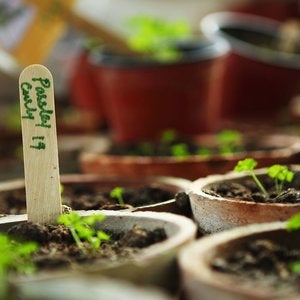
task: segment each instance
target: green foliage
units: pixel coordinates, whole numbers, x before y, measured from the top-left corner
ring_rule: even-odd
[[[190,153],[188,147],[185,143],[181,143],[173,145],[172,145],[170,149],[171,151],[172,156],[174,156],[178,158],[185,158],[190,155]]]
[[[117,187],[113,188],[110,192],[110,197],[111,197],[118,200],[118,201],[120,205],[124,205],[125,204],[123,196],[124,192],[124,188],[122,187]]]
[[[295,231],[300,229],[300,213],[299,213],[297,214],[296,214],[289,218],[286,223],[286,230],[290,232]]]
[[[294,176],[294,172],[290,171],[286,166],[278,164],[274,164],[267,169],[267,173],[270,178],[274,179],[275,183],[276,192],[279,194],[282,192],[284,183],[286,182],[290,182],[293,180]],[[251,158],[247,158],[243,160],[240,160],[237,164],[234,169],[235,171],[240,172],[249,171],[253,179],[264,195],[268,197],[269,195],[264,187],[257,177],[254,172],[254,170],[257,165],[257,161]]]
[[[101,214],[86,216],[80,216],[77,212],[72,212],[69,214],[65,214],[61,215],[58,219],[58,223],[62,224],[68,227],[76,243],[81,250],[85,253],[90,249],[95,250],[101,246],[101,242],[110,239],[110,236],[104,232],[96,230],[95,227],[96,224],[103,221],[106,217],[105,215]],[[82,241],[86,241],[88,245],[88,248],[84,242]]]
[[[160,138],[160,142],[164,144],[169,144],[173,142],[177,139],[178,136],[176,131],[172,129],[168,129],[164,131],[163,131]]]
[[[238,161],[238,162],[234,169],[237,172],[243,172],[248,171],[252,177],[256,184],[266,197],[268,197],[268,194],[266,190],[255,174],[254,172],[255,166],[256,168],[257,163],[254,159],[250,158],[246,158],[243,160]]]
[[[241,141],[241,133],[235,130],[231,130],[227,129],[229,130],[223,130],[218,133],[217,133],[216,137],[219,150],[219,151],[221,154],[225,154],[234,153],[239,145]]]
[[[210,148],[206,147],[201,147],[197,149],[197,155],[199,155],[205,157],[210,157],[208,156],[212,155],[213,151]]]
[[[268,168],[268,175],[275,180],[276,189],[277,193],[281,193],[283,188],[284,182],[290,182],[293,180],[294,176],[294,172],[290,171],[286,166],[278,164],[275,164]]]
[[[15,271],[19,273],[24,273],[28,274],[35,271],[35,266],[31,259],[33,253],[38,250],[38,245],[33,242],[23,242],[25,243],[18,242],[7,235],[0,232],[0,298],[5,296],[6,290],[6,282],[7,274],[11,271]]]
[[[191,29],[187,22],[183,21],[177,21],[169,22],[165,20],[150,16],[134,16],[127,19],[127,24],[132,33],[131,34],[128,39],[129,46],[134,50],[138,52],[147,54],[159,61],[172,61],[180,59],[181,56],[173,42],[177,40],[191,37]]]

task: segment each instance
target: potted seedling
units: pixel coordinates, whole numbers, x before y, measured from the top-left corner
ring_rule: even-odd
[[[297,162],[300,146],[298,137],[284,134],[256,133],[244,133],[236,130],[226,129],[219,131],[215,134],[198,135],[191,137],[187,137],[179,133],[173,129],[163,130],[157,139],[134,143],[118,144],[108,137],[102,137],[98,145],[87,145],[80,155],[79,162],[83,173],[89,173],[100,174],[103,172],[113,176],[117,175],[126,176],[142,176],[159,175],[180,177],[194,180],[201,177],[213,174],[219,174],[227,172],[231,170],[239,160],[250,156],[256,159],[262,167],[276,163],[285,164],[293,163]]]
[[[53,89],[53,81],[50,73],[45,67],[38,65],[31,65],[20,74],[20,89],[25,180],[27,215],[13,215],[0,218],[0,230],[7,233],[14,239],[19,236],[24,239],[36,241],[41,247],[37,252],[36,261],[33,254],[31,258],[36,264],[40,271],[36,276],[25,277],[25,280],[34,280],[43,276],[47,277],[62,276],[72,270],[76,273],[88,273],[94,275],[103,274],[143,283],[156,283],[166,287],[176,287],[176,277],[173,282],[169,280],[169,275],[173,273],[176,253],[181,246],[194,238],[196,231],[194,223],[187,218],[167,213],[141,212],[120,212],[106,211],[105,217],[101,211],[92,211],[70,212],[61,206],[61,189],[58,162]],[[120,256],[113,252],[109,259],[97,260],[100,249],[104,251],[102,258],[107,256],[108,247],[102,248],[105,243],[111,243],[111,250],[116,249],[116,242],[123,238],[125,250]],[[51,271],[42,268],[49,258],[48,254],[57,260],[50,264]],[[18,274],[11,279],[16,284],[23,279]],[[51,252],[52,247],[56,247],[55,251]],[[143,270],[147,267],[147,275]],[[143,241],[136,243],[142,237]],[[137,248],[144,248],[140,252]]]
[[[193,215],[201,230],[206,233],[211,233],[247,224],[268,222],[285,220],[299,210],[299,168],[296,164],[289,168],[285,165],[275,164],[267,168],[255,169],[257,162],[252,158],[247,158],[238,162],[234,171],[223,175],[214,175],[196,180],[191,186],[189,193]]]
[[[218,12],[206,16],[201,22],[201,29],[206,36],[213,39],[224,39],[230,43],[231,47],[231,51],[224,63],[223,75],[219,86],[219,95],[222,100],[222,118],[228,120],[239,123],[247,121],[256,124],[263,123],[268,115],[269,124],[279,124],[288,119],[288,115],[287,106],[294,96],[299,95],[300,77],[300,60],[299,51],[286,51],[287,47],[281,46],[289,42],[289,34],[285,33],[281,34],[284,24],[274,20],[249,14],[224,12]]]
[[[286,299],[295,300],[299,298],[299,263],[300,259],[299,244],[300,217],[298,212],[285,222],[275,222],[260,224],[253,224],[240,227],[205,237],[185,248],[179,255],[179,263],[183,278],[187,299],[235,299],[239,300],[246,299]]]
[[[131,56],[120,55],[104,49],[100,52],[94,51],[91,56],[90,60],[94,67],[99,90],[99,96],[103,101],[106,119],[114,140],[119,143],[132,142],[155,138],[162,131],[171,127],[185,134],[194,134],[213,130],[218,127],[219,115],[219,104],[214,98],[214,94],[210,92],[218,76],[217,68],[228,50],[227,44],[222,41],[214,42],[192,37],[188,24],[183,21],[169,21],[149,16],[130,17],[130,34],[128,38],[129,45],[135,49],[141,55]]]

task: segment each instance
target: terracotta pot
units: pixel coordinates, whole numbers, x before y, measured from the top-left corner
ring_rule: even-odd
[[[91,187],[96,190],[103,191],[109,191],[118,186],[125,188],[140,188],[146,186],[160,188],[173,194],[174,198],[154,204],[136,207],[129,209],[125,207],[124,210],[139,211],[147,211],[170,212],[189,216],[191,212],[190,211],[189,203],[178,205],[175,200],[175,194],[179,192],[185,192],[190,184],[190,181],[182,178],[169,177],[165,176],[145,177],[111,177],[92,174],[66,174],[61,176],[61,182],[65,188],[75,188],[81,186]],[[25,199],[25,184],[23,179],[11,180],[0,182],[0,193],[4,193],[11,192],[18,193],[20,200],[16,205],[23,214],[26,210],[26,203],[21,204],[20,202]],[[20,209],[20,204],[24,208]]]
[[[119,56],[108,53],[101,53],[97,56],[92,56],[92,62],[98,69],[97,76],[99,87],[99,92],[104,102],[108,124],[111,128],[114,139],[119,142],[129,142],[155,138],[166,129],[173,128],[183,134],[194,134],[214,130],[219,127],[219,103],[214,95],[215,83],[219,82],[218,78],[219,74],[218,69],[220,64],[228,50],[227,44],[222,41],[214,43],[203,41],[201,43],[195,42],[182,46],[183,57],[179,62],[165,63]]]
[[[280,222],[274,222],[263,224],[254,224],[237,228],[208,236],[197,241],[184,248],[179,255],[179,265],[183,280],[184,289],[186,293],[186,300],[194,300],[198,299],[205,300],[217,299],[252,300],[256,299],[267,300],[275,299],[282,300],[294,300],[299,299],[299,295],[278,295],[273,287],[267,288],[263,288],[256,283],[251,285],[249,279],[246,285],[242,283],[237,275],[234,276],[213,270],[210,265],[215,257],[224,257],[228,254],[233,253],[244,243],[253,241],[257,239],[270,239],[286,246],[299,248],[300,237],[298,232],[287,233],[284,227],[286,223]]]
[[[205,35],[213,39],[223,38],[231,44],[231,52],[224,62],[223,76],[219,85],[219,94],[222,104],[222,118],[227,120],[242,121],[257,121],[277,123],[281,121],[288,112],[287,107],[290,100],[300,92],[300,55],[281,52],[277,50],[269,50],[264,47],[256,45],[240,35],[256,35],[261,39],[265,36],[269,41],[278,38],[278,34],[280,23],[273,20],[257,16],[244,14],[222,12],[212,14],[205,17],[201,23],[201,28]]]
[[[189,195],[194,219],[198,223],[200,230],[204,233],[212,233],[229,229],[234,227],[248,224],[269,222],[276,221],[283,221],[300,211],[300,203],[259,203],[218,196],[209,195],[206,191],[216,184],[230,182],[240,182],[251,178],[249,174],[233,172],[223,175],[214,175],[194,181],[190,187]],[[261,169],[257,169],[254,174],[266,177],[266,168]],[[300,167],[295,165],[294,164],[293,169],[296,173],[300,171]]]
[[[99,174],[127,176],[148,176],[159,175],[180,177],[192,180],[212,174],[218,174],[227,172],[233,169],[238,161],[249,156],[255,158],[261,167],[276,163],[286,164],[297,162],[299,157],[300,145],[298,137],[280,134],[259,134],[249,135],[245,134],[244,139],[248,141],[257,141],[258,148],[273,149],[274,150],[268,150],[252,151],[227,155],[213,155],[209,157],[203,157],[194,155],[181,159],[174,157],[129,156],[110,155],[108,152],[112,142],[110,139],[103,137],[96,143],[90,146],[86,146],[85,150],[80,153],[79,160],[82,172]],[[216,144],[215,135],[200,135],[194,137],[194,141],[201,145],[212,146]]]
[[[196,226],[193,221],[183,216],[168,213],[148,212],[137,212],[105,211],[77,211],[83,216],[100,213],[104,213],[107,217],[101,224],[100,229],[116,232],[129,230],[135,225],[139,225],[146,229],[151,230],[161,227],[165,229],[167,235],[167,239],[161,242],[154,244],[140,252],[133,258],[129,260],[110,261],[106,263],[94,261],[92,265],[74,267],[70,270],[63,269],[56,271],[42,271],[32,275],[11,278],[13,282],[21,282],[25,279],[30,281],[57,277],[58,278],[69,275],[76,274],[89,274],[96,278],[100,275],[123,279],[140,284],[152,284],[173,290],[174,292],[178,287],[178,280],[175,261],[177,253],[181,247],[190,242],[195,238],[196,232]],[[5,231],[15,224],[26,221],[27,215],[12,215],[0,218],[0,231]]]

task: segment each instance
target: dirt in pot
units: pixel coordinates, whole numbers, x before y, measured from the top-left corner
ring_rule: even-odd
[[[9,229],[7,233],[13,237],[21,237],[23,241],[31,241],[36,242],[39,246],[38,251],[33,254],[32,261],[36,266],[38,271],[49,269],[56,269],[64,267],[75,267],[79,265],[89,264],[96,261],[105,263],[109,262],[126,260],[132,258],[139,253],[142,249],[165,240],[167,236],[163,228],[157,228],[153,230],[148,230],[138,225],[134,225],[130,230],[114,232],[110,231],[101,231],[101,234],[108,235],[109,239],[102,239],[100,246],[98,248],[92,247],[87,239],[81,239],[81,245],[76,243],[69,228],[62,224],[56,225],[44,225],[25,222],[14,226]],[[95,232],[96,237],[99,231]]]
[[[106,153],[107,155],[124,156],[140,156],[145,157],[149,156],[154,157],[174,157],[183,158],[192,155],[196,155],[202,157],[208,157],[214,155],[220,155],[244,152],[261,151],[267,151],[284,148],[274,144],[268,143],[257,136],[250,136],[246,138],[238,131],[229,129],[225,129],[210,136],[189,137],[177,134],[174,130],[168,130],[162,133],[160,137],[154,140],[143,141],[138,143],[125,143],[121,144],[113,143]]]
[[[218,182],[209,186],[204,189],[205,193],[218,197],[221,197],[231,199],[247,201],[259,203],[300,203],[300,172],[296,172],[293,181],[290,183],[285,183],[281,191],[277,190],[273,179],[266,176],[265,175],[257,176],[260,181],[265,188],[267,193],[263,193],[251,177],[247,177],[246,179],[233,181],[234,180],[228,181]]]
[[[292,249],[268,239],[257,239],[257,240],[246,242],[236,249],[232,250],[226,257],[220,256],[215,257],[211,263],[211,267],[216,271],[224,273],[238,276],[238,286],[257,289],[258,287],[267,288],[281,296],[300,293],[300,277],[295,274],[291,269],[291,264],[296,261],[300,261],[300,249]]]
[[[94,210],[103,209],[118,210],[154,204],[166,201],[174,198],[174,193],[169,190],[154,184],[150,184],[138,187],[124,187],[120,193],[124,203],[120,203],[117,196],[113,197],[111,193],[113,189],[106,187],[102,187],[96,184],[67,184],[63,186],[62,197],[63,204],[68,206],[75,210]],[[26,198],[24,189],[0,192],[0,214],[19,214],[26,213]]]

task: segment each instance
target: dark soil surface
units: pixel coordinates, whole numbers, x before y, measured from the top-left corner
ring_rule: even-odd
[[[180,157],[180,148],[184,148],[184,154],[181,156],[193,155],[197,155],[206,157],[213,155],[228,154],[244,152],[261,151],[268,151],[280,148],[264,145],[256,140],[249,140],[239,145],[219,145],[216,143],[201,143],[201,141],[194,140],[185,138],[179,138],[169,143],[163,143],[156,141],[147,141],[138,143],[124,144],[113,144],[107,152],[106,154],[120,156],[126,155],[129,156],[142,156],[163,157],[176,156],[175,152],[178,152]],[[176,151],[176,146],[178,150]]]
[[[153,204],[166,201],[174,198],[174,193],[159,187],[153,186],[152,185],[135,188],[124,188],[123,198],[126,205],[119,205],[117,199],[110,197],[110,189],[97,187],[97,185],[93,186],[92,184],[79,184],[69,185],[65,185],[62,195],[62,199],[63,203],[75,210],[87,210],[110,209],[116,210]],[[26,205],[25,190],[14,190],[16,191],[0,192],[0,214],[17,214],[26,213]]]
[[[277,193],[275,189],[274,181],[272,179],[265,176],[258,176],[269,194],[268,198],[264,195],[251,178],[241,181],[220,182],[209,187],[205,189],[206,193],[214,196],[254,202],[261,203],[300,203],[300,173],[297,173],[294,178],[293,182],[290,184],[285,184],[283,191],[281,193]]]
[[[300,294],[300,277],[291,271],[290,264],[294,262],[300,261],[300,249],[289,249],[284,245],[278,244],[273,241],[266,239],[259,239],[254,241],[248,242],[243,245],[239,249],[226,257],[216,257],[210,266],[215,270],[220,272],[227,273],[238,276],[238,285],[256,288],[261,287],[267,287],[273,292],[279,295],[294,294]]]
[[[151,245],[162,241],[167,238],[165,231],[161,228],[149,231],[137,225],[133,226],[132,229],[126,232],[107,232],[110,236],[110,241],[102,241],[100,249],[84,252],[76,245],[68,228],[63,225],[44,225],[29,223],[29,222],[16,225],[9,229],[8,234],[12,236],[19,237],[26,241],[36,241],[40,246],[39,250],[33,255],[33,261],[39,270],[60,268],[65,267],[71,267],[75,265],[89,263],[96,260],[105,262],[110,261],[119,261],[123,259],[128,259],[133,257],[142,249]]]

